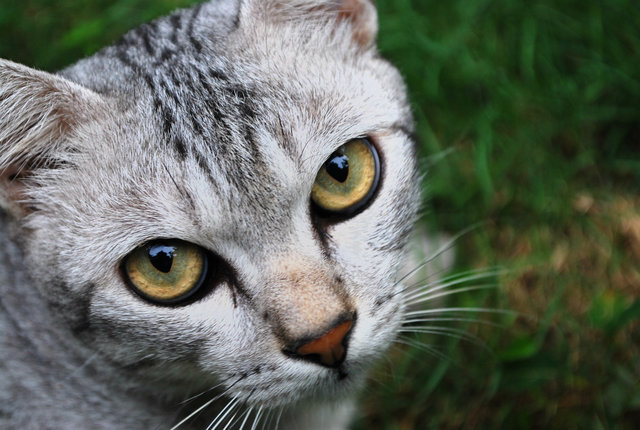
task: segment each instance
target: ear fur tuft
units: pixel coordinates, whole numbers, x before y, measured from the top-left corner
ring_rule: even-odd
[[[50,164],[53,155],[65,143],[66,139],[79,123],[84,119],[99,96],[91,91],[55,75],[39,71],[0,58],[0,191],[2,191],[2,206],[16,206],[23,195],[22,190],[23,179],[30,168]]]
[[[360,45],[364,47],[368,47],[374,44],[378,33],[378,26],[377,13],[375,5],[375,0],[342,0],[340,6],[338,18],[351,21],[353,30],[353,39]]]
[[[378,24],[375,0],[252,0],[248,0],[244,5],[243,11],[245,17],[250,16],[258,19],[275,21],[308,20],[325,21],[329,23],[347,22],[351,27],[353,41],[363,48],[369,48],[374,45],[378,30]]]

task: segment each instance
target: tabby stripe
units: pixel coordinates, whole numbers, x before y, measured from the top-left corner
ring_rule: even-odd
[[[137,44],[135,40],[131,37],[131,34],[126,34],[120,38],[116,43],[115,45],[116,47],[121,49],[125,49],[132,46],[137,46]]]
[[[202,4],[200,4],[194,8],[193,12],[188,24],[187,34],[190,41],[198,53],[202,52],[202,46],[200,42],[195,38],[194,33],[194,24],[200,13],[202,8]]]
[[[160,86],[165,94],[165,95],[170,97],[174,102],[177,108],[182,103],[177,95],[167,83],[163,78],[161,81],[160,79]]]
[[[205,90],[208,94],[213,96],[214,94],[212,87],[209,84],[206,78],[200,69],[196,69],[197,75],[198,73],[198,78],[201,85]]]
[[[90,315],[91,309],[91,304],[95,290],[95,284],[89,283],[82,287],[81,293],[77,295],[77,304],[76,308],[78,312],[79,316],[78,320],[74,322],[72,329],[73,335],[78,335],[91,329],[91,320]],[[68,286],[64,285],[64,286],[68,291]]]
[[[192,152],[199,166],[203,172],[207,175],[211,185],[217,188],[217,182],[214,177],[212,172],[209,167],[209,164],[205,158],[198,149],[194,147]]]
[[[148,55],[152,57],[156,54],[151,44],[150,33],[154,32],[150,25],[144,24],[135,30],[136,34],[142,39],[143,45]]]
[[[251,91],[238,85],[234,85],[226,88],[226,90],[230,92],[238,102],[238,107],[242,116],[253,120],[258,116],[250,102],[255,97]]]
[[[189,103],[188,110],[189,118],[191,122],[193,128],[195,132],[205,138],[204,133],[205,135],[204,130],[199,122],[200,116],[194,109],[196,105],[190,104]]]
[[[242,127],[243,136],[246,143],[249,149],[251,156],[251,162],[255,167],[259,171],[268,172],[269,166],[264,160],[262,152],[259,149],[255,136],[255,128],[249,124],[245,122]]]
[[[235,30],[239,28],[240,24],[240,12],[241,12],[240,8],[238,8],[238,12],[234,18],[233,20],[232,27]]]
[[[194,84],[194,77],[190,74],[189,73],[188,78],[189,79],[185,79],[181,82],[188,87],[188,89],[191,94],[197,94],[198,92]],[[172,68],[171,72],[173,75],[174,70]],[[173,78],[177,78],[174,75]]]
[[[218,70],[212,68],[210,69],[209,70],[209,75],[215,80],[225,81],[225,82],[229,81],[229,78],[222,72]]]
[[[332,241],[332,237],[326,230],[326,225],[324,221],[316,214],[310,205],[309,210],[313,234],[316,241],[320,246],[321,251],[326,260],[331,260],[332,256],[332,250],[329,242]]]
[[[196,226],[196,227],[200,227],[200,221],[196,214],[197,214],[196,208],[195,201],[193,197],[184,187],[179,185],[175,179],[172,173],[163,161],[163,166],[167,174],[175,186],[181,196],[187,199],[190,207],[190,210],[185,211],[188,215],[191,220],[192,224]]]
[[[176,67],[172,67],[168,69],[168,74],[171,80],[175,87],[179,87],[182,85],[183,81],[180,80],[176,74]],[[193,94],[196,91],[192,91]]]
[[[155,97],[154,101],[157,109],[162,106],[162,102],[160,100],[157,96],[157,90],[153,81],[153,77],[140,66],[132,61],[127,52],[125,47],[117,50],[117,58],[124,64],[128,67],[136,74],[142,77],[144,81],[147,85]]]
[[[224,125],[225,121],[224,120],[225,118],[223,114],[220,110],[219,107],[216,102],[217,101],[212,98],[206,98],[205,103],[213,115],[215,120],[220,124]]]
[[[162,101],[159,97],[156,86],[151,75],[140,66],[132,61],[126,51],[124,44],[117,49],[117,58],[135,73],[142,77],[154,96],[154,108],[161,113],[162,125],[165,137],[168,138],[172,134],[173,126],[176,120],[172,112]],[[174,148],[182,160],[186,158],[188,153],[186,144],[180,137],[174,136],[172,143]],[[172,95],[177,101],[177,96],[167,90],[167,94]]]
[[[157,66],[161,65],[164,63],[166,63],[178,53],[174,50],[169,48],[164,48],[159,58],[154,64]]]
[[[172,134],[173,126],[176,120],[171,110],[167,106],[163,104],[157,99],[156,99],[159,104],[160,102],[161,116],[163,123],[163,130],[166,139]],[[184,141],[181,136],[174,135],[172,141],[173,146],[182,160],[186,158],[188,153],[186,145]]]
[[[169,21],[172,27],[171,40],[174,45],[177,45],[178,32],[182,27],[182,23],[180,19],[180,15],[176,14],[172,15],[171,14]]]
[[[182,160],[186,159],[187,155],[187,151],[185,143],[181,137],[175,136],[174,135],[173,143],[172,141],[174,147],[178,153],[179,156]]]
[[[153,93],[155,94],[157,92],[152,77],[149,73],[145,72],[143,68],[134,62],[129,56],[127,52],[127,45],[119,45],[116,53],[117,57],[121,62],[132,70],[136,74],[140,75]]]

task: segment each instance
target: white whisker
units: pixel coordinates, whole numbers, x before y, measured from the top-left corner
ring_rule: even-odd
[[[503,268],[499,267],[486,267],[488,268],[476,269],[472,269],[460,272],[451,273],[447,276],[438,279],[438,281],[431,282],[426,284],[422,287],[419,286],[421,282],[416,282],[406,288],[407,290],[414,289],[422,289],[427,286],[436,285],[442,282],[448,282],[457,279],[466,279],[473,276],[480,275],[487,273],[493,273],[500,274],[508,271]],[[427,276],[427,279],[433,277],[431,276]]]
[[[214,430],[221,424],[224,419],[235,407],[238,402],[237,396],[232,398],[218,414],[207,428],[206,430]]]
[[[253,426],[252,424],[251,430],[256,430],[258,424],[260,420],[263,410],[263,406],[261,405],[258,410],[254,419]]]
[[[405,292],[415,289],[420,288],[420,286],[428,285],[432,285],[436,284],[438,280],[442,281],[442,274],[448,269],[440,269],[429,273],[425,276],[409,285],[404,287],[400,292],[404,293]],[[432,279],[436,279],[436,281],[431,281]],[[398,283],[395,283],[394,286],[398,285]]]
[[[422,350],[430,354],[439,359],[446,361],[450,361],[450,357],[439,351],[437,349],[422,342],[420,342],[414,339],[399,338],[395,340],[395,343],[403,344],[408,346]]]
[[[263,430],[268,429],[268,424],[270,424],[272,416],[273,410],[268,410],[264,420],[263,421],[261,429]]]
[[[222,382],[218,384],[199,393],[180,402],[180,405],[182,405],[190,402],[200,397],[205,394],[210,392],[224,384],[224,382]]]
[[[451,328],[441,327],[415,327],[413,328],[404,328],[399,331],[401,333],[415,333],[439,335],[445,336],[460,340],[464,340],[472,343],[486,348],[488,346],[484,342],[477,337],[463,330]]]
[[[451,147],[441,150],[426,157],[420,157],[421,162],[420,165],[431,167],[436,165],[441,162],[454,152],[459,151],[459,147],[455,146],[451,146]]]
[[[221,397],[222,397],[222,393],[221,395],[216,396],[202,405],[177,424],[170,429],[170,430],[174,430],[178,428],[183,424],[194,416],[201,411],[210,405]]]
[[[281,407],[279,412],[277,416],[276,423],[274,429],[275,430],[276,430],[279,428],[280,422],[284,409],[285,408]]]
[[[228,419],[226,426],[221,430],[226,430],[232,425],[236,422],[235,418],[240,412],[241,414],[240,410],[233,413],[233,415]],[[236,409],[240,406],[240,402],[239,400],[235,402],[235,403],[229,410],[227,414]],[[222,418],[221,421],[219,422],[222,422]]]
[[[241,412],[237,411],[239,412],[235,412],[228,421],[227,424],[222,430],[228,430],[236,421],[236,416]]]
[[[67,379],[72,379],[90,364],[99,354],[100,353],[95,353],[92,355],[81,365],[70,374],[68,375]]]
[[[243,430],[245,425],[247,422],[252,411],[253,411],[253,407],[250,407],[246,412],[244,415],[244,419],[240,425],[239,430]]]
[[[516,316],[520,315],[517,312],[503,309],[496,309],[476,307],[451,307],[449,308],[441,308],[422,310],[410,311],[405,314],[405,317],[411,317],[415,316],[419,317],[427,315],[452,313],[489,313],[505,315]]]
[[[504,325],[489,321],[480,319],[470,318],[460,318],[450,317],[438,318],[434,317],[432,318],[412,318],[406,319],[402,321],[402,325],[423,323],[434,322],[460,322],[473,323],[491,326],[496,327],[504,327]]]
[[[460,284],[473,279],[482,279],[480,278],[495,276],[503,273],[506,270],[496,267],[491,268],[476,269],[460,272],[451,273],[449,275],[431,282],[425,283],[421,283],[417,282],[410,285],[405,288],[405,291],[415,290],[408,294],[409,296],[426,291],[425,289],[432,287],[438,287],[445,283],[452,283],[452,285],[456,285],[456,279],[458,284]]]
[[[247,404],[248,404],[251,397],[256,391],[255,387],[244,400],[240,406],[240,410],[245,412],[238,412],[234,414],[232,418],[227,425],[227,427],[231,426],[239,421],[244,417],[244,421],[240,425],[240,430],[242,430],[245,424],[249,418],[249,416],[253,410],[253,406],[247,408]],[[240,414],[236,420],[235,417],[239,414]]]
[[[407,303],[407,305],[412,306],[419,304],[425,303],[435,299],[439,298],[471,291],[484,290],[497,288],[497,285],[484,285],[472,286],[460,288],[453,290],[445,291],[435,294],[428,295],[417,298]]]
[[[449,327],[433,326],[429,327],[428,325],[424,327],[412,327],[402,328],[398,331],[401,333],[449,333],[461,335],[473,336],[464,330]]]
[[[485,271],[468,276],[453,275],[436,282],[426,284],[410,294],[407,295],[405,300],[408,302],[434,293],[453,286],[469,283],[475,281],[492,278],[504,272],[497,270],[492,270],[490,271]]]
[[[452,248],[455,242],[463,236],[467,234],[471,231],[477,228],[481,224],[479,223],[470,226],[464,229],[455,235],[449,240],[434,252],[431,256],[427,258],[419,264],[414,268],[405,274],[395,282],[392,288],[394,288],[401,283],[412,276],[433,261],[439,257],[444,253]],[[402,293],[406,291],[406,289],[402,289],[399,293]]]
[[[210,400],[205,403],[199,407],[178,423],[169,430],[175,430],[187,421],[207,407],[217,400],[224,396],[228,391],[244,378],[240,377],[232,384],[221,393],[215,396]],[[206,391],[210,391],[210,389]]]
[[[255,393],[256,389],[254,388],[244,400],[241,405],[238,406],[240,411],[236,412],[232,418],[227,425],[227,428],[235,424],[239,421],[244,417],[244,421],[241,425],[240,430],[244,427],[244,423],[247,421],[249,413],[253,410],[253,407],[249,407],[247,410],[247,405],[251,397]],[[236,419],[236,415],[238,418]]]

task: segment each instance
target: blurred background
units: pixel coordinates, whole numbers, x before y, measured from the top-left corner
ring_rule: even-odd
[[[510,310],[514,313],[483,312],[456,314],[461,321],[440,321],[433,324],[440,334],[406,335],[377,367],[363,396],[356,429],[640,429],[640,6],[636,0],[544,0],[527,2],[512,0],[377,0],[380,13],[380,51],[401,69],[410,89],[425,173],[422,228],[455,236],[470,226],[475,226],[455,242],[456,271],[484,274],[479,290],[471,275],[459,275],[455,289],[465,291],[438,299],[434,306]],[[2,0],[0,7],[0,56],[52,72],[98,50],[137,24],[195,2],[190,0],[57,0]]]

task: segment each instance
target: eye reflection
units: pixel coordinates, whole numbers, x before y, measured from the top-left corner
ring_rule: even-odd
[[[350,141],[343,145],[327,159],[318,173],[311,194],[311,199],[316,208],[320,210],[320,214],[352,215],[361,209],[371,200],[379,183],[380,169],[380,162],[376,149],[367,138],[358,138]]]
[[[171,246],[161,245],[153,245],[149,247],[149,259],[151,263],[155,268],[164,273],[169,273],[172,267],[175,251],[175,247]]]
[[[349,164],[348,159],[346,155],[335,152],[325,164],[325,168],[328,174],[339,182],[343,183],[347,180],[349,172]]]

